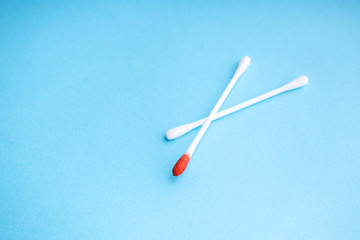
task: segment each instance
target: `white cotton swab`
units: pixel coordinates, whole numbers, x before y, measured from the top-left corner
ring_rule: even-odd
[[[239,104],[227,109],[217,113],[213,120],[215,120],[223,117],[257,103],[277,95],[284,92],[305,86],[308,82],[308,77],[303,75],[278,88],[256,97]],[[203,119],[190,123],[176,127],[171,129],[166,132],[166,137],[169,141],[177,138],[204,124],[207,118],[203,118]]]
[[[190,159],[198,144],[201,139],[209,126],[212,120],[215,118],[216,114],[228,95],[240,76],[243,74],[248,67],[251,61],[249,57],[245,56],[240,62],[235,72],[235,73],[230,82],[217,102],[207,118],[204,122],[203,125],[187,150],[176,163],[172,171],[174,176],[178,176],[184,172]]]

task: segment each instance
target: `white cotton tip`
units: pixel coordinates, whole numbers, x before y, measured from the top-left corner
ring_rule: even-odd
[[[290,90],[305,86],[305,84],[306,86],[309,80],[307,76],[303,75],[299,77],[284,85],[284,88],[285,86],[286,90]]]
[[[235,75],[233,75],[238,77],[244,73],[249,66],[251,62],[251,61],[250,57],[246,56],[242,58],[235,72]]]
[[[177,138],[185,134],[193,129],[200,125],[195,125],[194,123],[190,123],[181,126],[175,127],[171,129],[166,132],[166,137],[168,140],[172,140]]]

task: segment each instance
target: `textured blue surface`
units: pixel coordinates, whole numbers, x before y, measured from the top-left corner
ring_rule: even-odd
[[[253,1],[244,4],[239,1],[174,1],[142,2],[91,1],[1,1],[0,7],[0,239],[238,239],[360,239],[360,1]],[[309,75],[310,83],[305,88],[284,94],[213,123],[199,145],[185,173],[179,179],[171,176],[172,167],[191,142],[197,131],[171,142],[164,139],[166,129],[207,116],[228,83],[238,62],[244,54],[252,57],[252,64],[231,92],[221,110],[277,87],[302,74]]]

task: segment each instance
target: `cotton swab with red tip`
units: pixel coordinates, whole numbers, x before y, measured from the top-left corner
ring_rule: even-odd
[[[217,113],[213,121],[223,117],[260,102],[270,98],[284,92],[299,88],[305,86],[308,82],[308,77],[303,75],[278,88],[256,97],[239,104],[227,109]],[[177,138],[204,124],[207,118],[203,118],[203,119],[190,123],[176,127],[171,129],[166,132],[166,137],[169,141]]]
[[[185,170],[188,164],[190,159],[198,144],[201,139],[209,126],[212,120],[215,118],[216,114],[228,95],[231,90],[239,78],[245,71],[248,67],[251,61],[249,57],[245,56],[240,62],[235,72],[235,73],[230,82],[217,102],[202,126],[198,133],[189,147],[186,151],[180,158],[175,165],[172,172],[174,176],[178,176],[182,174]]]

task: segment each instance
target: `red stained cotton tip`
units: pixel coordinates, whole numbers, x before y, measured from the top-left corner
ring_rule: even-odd
[[[174,167],[172,172],[174,176],[178,176],[182,174],[185,170],[188,164],[190,159],[190,155],[188,154],[183,154],[177,162]]]

